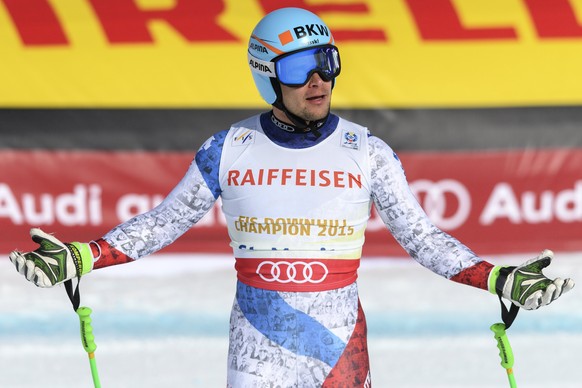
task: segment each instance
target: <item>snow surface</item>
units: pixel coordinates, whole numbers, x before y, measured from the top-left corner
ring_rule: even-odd
[[[96,358],[102,386],[106,388],[123,387],[225,387],[228,321],[235,290],[234,260],[230,257],[201,254],[175,255],[159,254],[133,263],[96,271],[85,277],[81,283],[82,304],[93,309],[92,320],[97,345]],[[410,259],[363,258],[359,278],[360,296],[368,321],[373,387],[447,387],[508,387],[509,383],[502,367],[490,325],[500,321],[500,309],[498,299],[484,291],[456,284],[433,274]],[[49,289],[38,289],[18,275],[8,259],[0,261],[0,388],[34,387],[93,387],[89,363],[80,341],[78,321],[62,286]],[[582,386],[582,284],[554,304],[536,311],[521,311],[508,334],[515,356],[514,374],[520,388],[577,388]],[[546,272],[550,277],[572,277],[582,283],[582,253],[559,253]],[[536,255],[528,254],[486,258],[496,264],[517,264]]]

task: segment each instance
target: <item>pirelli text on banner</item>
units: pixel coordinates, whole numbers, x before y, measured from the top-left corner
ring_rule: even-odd
[[[0,106],[13,107],[110,107],[171,106],[255,108],[263,105],[253,87],[245,60],[251,21],[283,5],[278,0],[207,0],[202,7],[199,0],[82,0],[71,2],[48,0],[2,0],[0,10],[0,46],[4,52],[0,82],[5,93],[0,94]],[[303,0],[288,0],[284,5],[301,7],[325,15],[342,55],[345,66],[334,94],[334,106],[339,107],[371,107],[533,105],[573,104],[582,102],[582,83],[577,73],[582,66],[582,54],[578,48],[582,39],[581,4],[574,0],[492,0],[487,2],[443,0],[369,0],[312,2]],[[320,34],[316,26],[299,26],[292,32],[308,38]]]

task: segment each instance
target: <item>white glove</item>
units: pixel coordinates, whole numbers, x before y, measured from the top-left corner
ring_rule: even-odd
[[[523,308],[529,310],[534,310],[542,306],[546,306],[574,287],[574,280],[567,278],[568,279],[557,278],[553,280],[549,279],[542,273],[542,269],[548,266],[551,262],[554,255],[552,251],[548,250],[544,250],[539,256],[517,267],[495,267],[491,272],[489,284],[489,289],[493,294],[500,293],[502,297]]]
[[[29,231],[33,241],[41,245],[38,249],[32,252],[22,253],[14,251],[9,254],[10,259],[20,274],[24,275],[27,279],[39,287],[50,287],[63,282],[85,274],[91,271],[93,266],[93,259],[91,250],[89,244],[75,242],[71,243],[64,243],[60,241],[55,237],[42,231],[41,229],[34,228]]]

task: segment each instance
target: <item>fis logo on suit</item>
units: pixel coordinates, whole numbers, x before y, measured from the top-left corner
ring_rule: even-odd
[[[249,129],[248,129],[240,133],[236,133],[233,137],[232,145],[235,146],[240,146],[249,144],[253,142],[254,142],[254,131]]]

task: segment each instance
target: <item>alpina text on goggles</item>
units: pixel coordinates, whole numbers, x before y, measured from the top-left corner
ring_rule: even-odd
[[[313,73],[318,73],[324,81],[330,81],[339,75],[341,67],[338,49],[335,46],[329,45],[313,48],[309,48],[283,55],[277,58],[273,61],[264,61],[256,58],[248,54],[249,64],[252,70],[266,76],[278,79],[280,83],[289,86],[300,86],[305,85]]]

